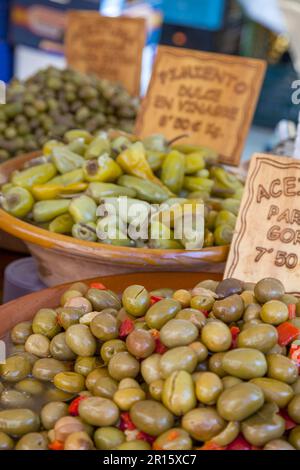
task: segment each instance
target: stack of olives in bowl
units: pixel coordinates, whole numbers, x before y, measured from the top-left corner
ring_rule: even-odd
[[[83,126],[91,132],[112,127],[130,132],[133,128],[140,100],[131,97],[125,89],[119,84],[114,83],[70,69],[59,70],[53,66],[38,72],[24,82],[13,80],[7,88],[7,103],[0,108],[0,162],[19,154],[39,150],[48,139],[62,137],[66,131],[75,127]]]
[[[32,320],[17,324],[10,333],[10,355],[0,369],[0,449],[33,450],[131,450],[293,450],[300,449],[300,388],[299,365],[300,305],[298,299],[285,293],[283,285],[277,279],[267,278],[255,284],[244,283],[235,279],[227,279],[219,283],[211,280],[202,281],[191,290],[163,288],[150,292],[142,285],[130,285],[120,296],[99,283],[86,284],[81,282],[74,284],[63,294],[60,305],[56,309],[44,308],[35,313]]]
[[[71,130],[66,133],[63,140],[50,140],[44,145],[42,156],[32,159],[12,173],[8,182],[1,187],[1,203],[4,210],[14,216],[58,234],[70,235],[77,239],[92,242],[99,242],[128,247],[182,250],[197,250],[207,247],[229,245],[232,239],[244,186],[241,180],[218,163],[218,155],[206,147],[169,143],[163,135],[155,135],[139,140],[136,136],[112,130],[93,135],[86,130]],[[179,212],[184,215],[188,208],[192,226],[197,223],[199,206],[203,209],[200,215],[204,223],[194,230],[193,236],[189,238],[181,231],[178,236],[175,227]],[[145,235],[134,237],[129,229],[140,217],[132,215],[133,206],[144,212],[148,224]],[[108,211],[111,207],[115,210],[114,215]],[[126,207],[120,202],[126,198]],[[113,225],[116,231],[109,231]]]

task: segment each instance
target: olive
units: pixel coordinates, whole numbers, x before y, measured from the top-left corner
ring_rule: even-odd
[[[100,313],[95,316],[91,322],[90,327],[91,331],[94,336],[102,341],[106,341],[117,338],[119,334],[118,329],[118,323],[116,318],[112,315],[108,313]]]
[[[155,342],[150,332],[140,329],[142,330],[135,330],[130,333],[127,337],[126,341],[126,345],[129,352],[130,353],[137,358],[143,359],[151,355],[155,348]]]
[[[74,369],[75,372],[84,376],[87,376],[90,372],[103,364],[98,358],[94,356],[90,357],[82,357],[78,356],[75,362]]]
[[[175,371],[183,370],[192,373],[195,369],[197,365],[197,356],[193,349],[187,346],[183,346],[168,350],[162,355],[159,364],[160,372],[163,378],[167,378],[169,375]]]
[[[226,390],[232,387],[233,386],[238,384],[242,382],[242,380],[236,377],[230,376],[225,376],[221,378],[224,390]]]
[[[68,405],[62,402],[55,402],[55,401],[47,404],[42,408],[41,413],[41,420],[43,427],[47,430],[53,429],[56,422],[61,418],[68,415]]]
[[[207,407],[205,408],[197,408],[190,411],[183,416],[182,421],[182,428],[189,433],[192,438],[198,441],[208,441],[220,433],[225,427],[226,423],[215,409],[211,407]]]
[[[230,323],[238,321],[242,317],[244,310],[244,302],[240,295],[235,294],[220,300],[216,301],[213,306],[213,313],[216,318],[226,323]]]
[[[262,307],[260,314],[261,318],[265,323],[269,323],[274,325],[278,325],[284,322],[288,319],[289,315],[288,307],[282,302],[278,300],[272,300],[265,303]]]
[[[25,350],[30,353],[36,356],[41,358],[48,357],[50,354],[50,340],[45,336],[41,334],[31,334],[27,339],[25,345]]]
[[[150,307],[145,316],[145,319],[148,327],[160,330],[168,321],[175,317],[178,312],[182,309],[181,303],[173,299],[163,299]]]
[[[64,305],[65,308],[70,308],[79,309],[85,314],[92,312],[93,309],[90,301],[84,297],[79,296],[81,297],[74,297],[68,300],[67,301]]]
[[[72,393],[65,392],[59,389],[58,389],[54,386],[49,386],[51,387],[47,388],[44,396],[46,404],[47,403],[57,401],[65,402],[69,401],[74,398],[74,394]]]
[[[265,405],[260,411],[242,422],[241,427],[242,432],[246,440],[252,445],[260,447],[265,445],[271,440],[276,439],[281,437],[285,431],[285,420],[275,412],[273,405],[269,403]]]
[[[264,446],[263,450],[271,451],[276,450],[274,451],[281,450],[296,450],[293,446],[286,441],[282,439],[274,439],[270,441]]]
[[[34,364],[32,372],[33,377],[39,380],[46,381],[53,381],[56,374],[63,372],[67,370],[67,366],[66,364],[55,359],[49,358],[40,359]]]
[[[238,348],[251,348],[256,349],[266,354],[271,348],[277,344],[278,338],[278,334],[276,329],[274,326],[266,324],[259,324],[251,326],[245,330],[239,333],[237,340],[237,344]]]
[[[85,425],[81,420],[76,417],[68,416],[63,416],[55,423],[54,428],[54,439],[59,441],[63,443],[66,441],[67,437],[75,432],[81,432],[85,430]]]
[[[251,322],[249,321],[260,319],[261,306],[258,304],[249,304],[245,309],[243,317],[243,321],[246,322]]]
[[[232,341],[232,337],[230,329],[225,324],[220,321],[209,321],[203,328],[201,332],[201,340],[203,344],[207,347],[209,351],[214,352],[221,352],[226,351],[230,348]]]
[[[84,357],[89,356],[94,356],[96,349],[96,341],[90,330],[88,326],[84,325],[76,324],[69,327],[66,332],[66,342],[69,348],[77,355]]]
[[[270,354],[267,356],[268,372],[268,376],[274,379],[279,380],[288,384],[293,384],[297,380],[298,376],[298,368],[296,364],[290,359],[280,354]]]
[[[238,348],[230,351],[225,354],[222,361],[222,366],[225,371],[229,374],[245,380],[249,380],[253,378],[260,377],[264,376],[267,371],[267,362],[265,356],[259,351],[255,349],[242,348]]]
[[[105,376],[106,377],[109,375],[108,372],[107,368],[97,368],[90,372],[86,378],[85,384],[87,389],[92,391],[98,379]]]
[[[32,325],[32,329],[35,334],[41,334],[51,339],[60,331],[60,327],[58,323],[57,314],[55,310],[49,309],[43,309],[39,310],[33,319]]]
[[[88,289],[88,286],[83,282],[76,282],[72,284],[69,289],[72,290],[74,290],[80,292],[83,296],[87,293]]]
[[[80,402],[79,407],[79,415],[84,421],[93,426],[109,426],[114,425],[118,421],[119,417],[119,410],[115,403],[108,399],[100,397],[88,397]]]
[[[109,290],[101,290],[92,288],[87,291],[86,298],[91,302],[94,309],[99,312],[106,308],[112,308],[118,310],[121,308],[121,303],[119,297],[113,292]]]
[[[296,381],[292,384],[292,388],[293,388],[295,394],[300,394],[300,377],[298,377]]]
[[[224,429],[217,435],[211,441],[219,446],[220,446],[224,447],[228,445],[232,442],[238,437],[240,430],[240,423],[236,421],[230,421]]]
[[[163,344],[169,348],[172,348],[180,346],[184,346],[189,344],[197,339],[199,333],[197,327],[192,323],[188,321],[184,320],[176,319],[172,319],[163,326],[160,331],[160,340]]]
[[[21,438],[17,443],[15,449],[16,450],[28,451],[31,450],[48,450],[48,441],[44,434],[42,433],[33,432],[25,435],[21,437]]]
[[[38,415],[29,409],[14,409],[8,410],[0,411],[0,432],[4,432],[11,436],[21,436],[28,433],[38,431],[40,424]]]
[[[150,305],[150,296],[146,289],[142,286],[138,285],[133,285],[125,289],[123,293],[122,300],[123,305],[127,312],[135,317],[140,317],[144,315],[147,311]]]
[[[134,378],[138,375],[140,368],[139,362],[131,355],[127,352],[119,352],[114,355],[109,362],[108,367],[109,374],[116,380],[120,380],[129,377]]]
[[[251,383],[240,383],[223,391],[219,397],[217,403],[217,409],[219,414],[227,421],[242,421],[260,409],[264,403],[264,395],[260,387]]]
[[[294,394],[292,388],[288,385],[278,380],[262,377],[264,378],[260,378],[252,379],[251,382],[260,387],[264,394],[265,402],[273,402],[277,404],[279,408],[285,408],[290,401]]]
[[[289,403],[288,406],[288,414],[292,419],[294,421],[298,424],[300,424],[300,394],[296,395],[295,395]]]
[[[34,378],[27,378],[22,380],[15,385],[15,389],[21,392],[24,392],[31,395],[40,395],[44,391],[44,387],[42,383]]]
[[[229,278],[220,282],[216,288],[215,292],[218,296],[219,299],[223,299],[227,297],[231,296],[235,294],[241,294],[243,290],[243,283],[237,279],[233,278]]]
[[[208,312],[212,310],[215,300],[216,299],[212,296],[207,294],[203,295],[197,295],[193,296],[191,300],[190,305],[193,310],[195,309],[204,312],[202,311]]]
[[[208,356],[208,351],[206,347],[206,346],[199,341],[197,341],[190,344],[189,347],[190,348],[195,352],[197,357],[197,361],[200,363],[204,361]]]
[[[289,437],[289,442],[295,449],[300,450],[300,426],[297,426],[290,432]]]
[[[139,440],[134,440],[126,442],[125,442],[119,445],[116,449],[117,450],[125,451],[132,450],[151,450],[151,447],[149,443],[145,441]]]
[[[54,376],[54,384],[58,389],[68,393],[78,393],[84,390],[85,388],[85,377],[75,372],[60,372]]]
[[[96,430],[94,436],[94,440],[97,450],[110,450],[115,449],[122,444],[125,440],[125,436],[123,432],[116,428],[112,427],[101,427]]]
[[[103,376],[98,379],[92,389],[93,393],[93,395],[98,396],[105,398],[113,398],[114,395],[118,389],[118,383],[110,377],[106,376]]]
[[[137,402],[143,400],[145,400],[146,396],[145,392],[140,388],[126,388],[117,390],[114,395],[113,398],[114,401],[117,405],[122,411],[126,411],[130,410],[133,405]]]
[[[110,340],[103,343],[101,347],[100,353],[102,360],[106,363],[108,363],[115,353],[126,351],[126,345],[124,341],[117,339],[113,339],[115,340]]]
[[[222,353],[218,353],[214,354],[209,358],[208,363],[208,367],[209,371],[213,372],[221,378],[227,375],[226,374],[226,373],[222,366],[222,364],[223,358],[225,354],[223,351]],[[208,368],[204,369],[207,370],[207,369]]]
[[[7,434],[3,432],[0,432],[0,451],[3,450],[12,450],[14,447],[14,442],[12,438]]]
[[[82,297],[81,291],[76,289],[71,289],[71,288],[64,292],[60,300],[60,303],[62,307],[70,300],[74,298]]]
[[[203,372],[196,380],[195,384],[196,390],[196,394],[198,401],[206,405],[212,405],[216,403],[219,396],[223,390],[223,384],[219,376],[211,372]]]
[[[205,280],[200,282],[193,288],[195,289],[199,288],[203,288],[207,290],[209,290],[215,293],[217,288],[219,284],[219,282],[212,280]],[[193,293],[194,289],[192,292]]]
[[[5,364],[0,365],[0,375],[4,381],[11,382],[17,382],[25,378],[30,374],[31,370],[31,365],[27,357],[19,355],[8,357]]]
[[[160,288],[162,289],[157,289],[150,292],[150,296],[159,297],[161,297],[165,299],[170,298],[172,298],[174,291],[173,289],[169,288]]]
[[[195,325],[199,329],[203,327],[206,323],[206,317],[203,312],[200,311],[195,309],[190,308],[186,308],[184,309],[179,311],[176,315],[175,319],[181,319],[189,321]]]
[[[83,310],[78,308],[73,308],[67,307],[69,308],[63,308],[57,309],[57,313],[59,321],[62,327],[66,330],[71,326],[75,324],[78,324],[81,317],[85,314]]]
[[[27,339],[32,333],[32,323],[29,321],[25,321],[18,324],[12,329],[11,334],[11,339],[14,344],[25,344],[25,343]]]
[[[254,295],[254,292],[245,290],[240,295],[244,303],[244,307],[246,308],[251,305],[259,305]]]
[[[174,414],[177,416],[181,416],[188,412],[196,406],[196,399],[193,380],[190,374],[185,371],[181,370],[172,372],[170,376],[166,379],[163,386],[162,399],[163,404]]]
[[[140,389],[141,387],[138,382],[134,379],[130,378],[124,378],[119,382],[118,389],[120,390],[130,388],[136,388]]]
[[[141,373],[146,383],[149,384],[157,380],[163,379],[162,378],[162,376],[160,367],[161,355],[157,354],[153,354],[144,360],[141,364]]]
[[[164,383],[165,382],[161,379],[160,379],[152,382],[149,386],[149,392],[151,396],[154,400],[161,401]]]
[[[130,417],[135,426],[141,431],[146,433],[152,436],[158,436],[172,427],[174,423],[174,418],[171,412],[160,403],[156,401],[150,400],[143,400],[135,403],[132,407],[130,411]]]
[[[266,278],[261,280],[255,285],[254,292],[256,299],[262,304],[263,304],[271,300],[278,300],[283,296],[285,292],[283,284],[279,280],[271,278]]]
[[[75,360],[76,356],[72,350],[69,347],[66,342],[66,333],[65,332],[61,333],[60,333],[53,337],[50,344],[50,353],[53,358],[58,360],[65,361],[70,361]]]
[[[191,294],[188,290],[180,289],[176,291],[173,294],[172,298],[180,302],[183,308],[186,308],[190,306],[191,298]]]
[[[154,441],[153,446],[153,450],[162,450],[166,451],[177,450],[192,450],[192,441],[188,433],[184,430],[180,428],[173,428],[163,433]]]
[[[66,440],[64,446],[64,450],[68,451],[82,451],[93,450],[94,446],[93,442],[89,436],[86,432],[80,431],[82,432],[76,432],[69,435]]]

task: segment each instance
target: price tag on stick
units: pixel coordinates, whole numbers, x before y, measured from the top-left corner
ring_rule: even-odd
[[[300,161],[285,157],[261,154],[255,154],[251,161],[243,198],[225,272],[225,278],[233,277],[250,282],[256,282],[265,277],[274,277],[280,280],[291,293],[300,295]]]
[[[187,138],[180,140],[180,143],[189,143],[202,145],[210,147],[220,153],[221,161],[227,164],[238,166],[244,145],[256,106],[264,76],[266,66],[264,61],[258,60],[170,47],[159,46],[152,77],[147,95],[144,100],[136,123],[136,134],[142,137],[155,133],[162,133],[170,140],[181,134],[188,134]]]
[[[109,80],[122,83],[131,95],[135,96],[139,96],[140,92],[140,85],[143,50],[145,45],[146,37],[146,21],[142,18],[116,17],[109,17],[101,16],[98,12],[88,11],[69,11],[68,16],[67,27],[65,41],[66,56],[68,64],[72,67],[84,73],[90,73]]]

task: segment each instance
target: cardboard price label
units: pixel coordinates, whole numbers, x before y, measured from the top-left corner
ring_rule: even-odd
[[[109,80],[122,83],[131,95],[136,96],[140,95],[140,85],[143,49],[144,49],[146,38],[146,24],[144,18],[115,17],[117,18],[101,16],[98,12],[86,11],[70,11],[68,17],[65,44],[67,61],[70,66],[84,73],[90,73]]]
[[[188,134],[187,138],[181,140],[180,143],[192,143],[210,147],[218,152],[222,162],[232,165],[238,165],[255,109],[264,76],[266,66],[264,61],[162,46],[159,46],[158,52],[152,77],[147,95],[144,100],[137,120],[136,133],[142,137],[155,133],[163,133],[169,140],[181,134]]]
[[[289,293],[300,294],[300,161],[285,157],[278,157],[271,155],[255,154],[251,161],[243,198],[225,272],[225,278],[232,277],[251,282],[256,282],[265,277],[274,277],[282,281]]]

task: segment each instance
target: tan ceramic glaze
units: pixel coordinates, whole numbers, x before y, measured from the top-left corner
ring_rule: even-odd
[[[24,241],[32,254],[37,260],[41,279],[48,286],[58,285],[65,282],[103,275],[108,275],[141,271],[147,272],[156,271],[181,271],[210,272],[223,273],[225,264],[230,246],[205,248],[199,251],[150,249],[119,247],[78,240],[71,237],[52,233],[48,231],[34,226],[12,216],[0,209],[0,229]],[[36,153],[18,157],[0,165],[0,185],[7,182],[12,171],[21,168],[28,161],[37,156]]]
[[[120,293],[128,286],[137,283],[144,286],[150,291],[158,288],[165,287],[176,289],[183,288],[188,289],[193,287],[199,282],[208,278],[216,280],[221,280],[221,274],[210,274],[190,272],[183,275],[172,272],[162,272],[158,273],[145,273],[118,275],[98,278],[83,282],[88,285],[92,282],[101,282],[109,289],[113,290]],[[56,308],[59,304],[61,296],[71,284],[65,284],[43,290],[37,293],[31,294],[8,303],[0,307],[0,338],[2,337],[19,322],[29,320],[33,317],[38,310],[42,308]]]

